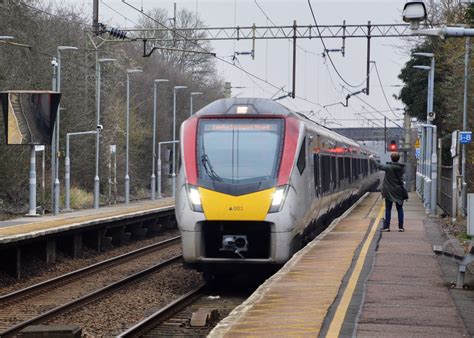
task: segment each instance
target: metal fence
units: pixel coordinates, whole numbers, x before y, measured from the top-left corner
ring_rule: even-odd
[[[453,166],[441,166],[440,169],[440,181],[439,179],[440,184],[438,192],[438,201],[439,205],[448,215],[452,215],[452,209],[453,187],[452,176],[453,170]]]

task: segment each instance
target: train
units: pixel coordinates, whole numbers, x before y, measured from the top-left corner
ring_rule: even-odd
[[[204,272],[207,279],[220,273],[235,273],[251,267],[257,270],[267,266],[280,267],[315,234],[330,214],[353,201],[364,192],[376,189],[381,181],[377,171],[378,161],[377,155],[362,145],[327,128],[271,99],[259,98],[226,98],[212,102],[182,123],[180,130],[180,154],[176,181],[175,214],[182,241],[183,258],[187,266]]]

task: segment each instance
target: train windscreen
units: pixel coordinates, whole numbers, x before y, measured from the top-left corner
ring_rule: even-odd
[[[241,184],[250,185],[267,183],[276,179],[281,155],[283,126],[283,119],[201,119],[199,123],[197,160],[198,164],[198,174],[201,181],[217,182],[219,186]]]

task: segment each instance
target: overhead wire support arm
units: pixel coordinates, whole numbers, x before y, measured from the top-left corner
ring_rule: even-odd
[[[209,55],[215,57],[216,57],[216,53],[204,51],[194,50],[189,50],[177,48],[153,46],[150,50],[151,51],[147,51],[147,40],[143,40],[143,57],[150,57],[156,49],[157,50],[163,50],[179,52],[188,53],[202,54]]]

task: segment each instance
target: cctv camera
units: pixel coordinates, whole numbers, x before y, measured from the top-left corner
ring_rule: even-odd
[[[420,22],[426,19],[427,14],[425,5],[423,1],[410,1],[405,4],[403,11],[403,21],[410,23],[410,28],[413,30],[418,30]]]
[[[58,63],[56,59],[57,58],[53,58],[51,62],[51,65],[54,67],[58,66]]]
[[[96,126],[96,128],[99,132],[103,130],[103,125],[100,124]]]

